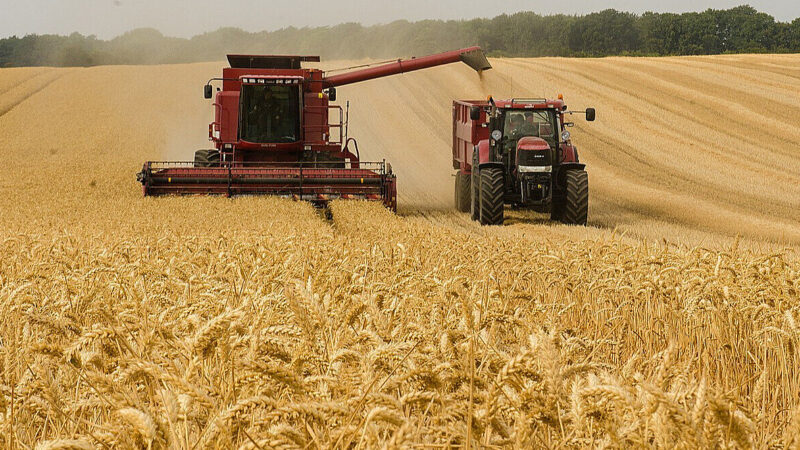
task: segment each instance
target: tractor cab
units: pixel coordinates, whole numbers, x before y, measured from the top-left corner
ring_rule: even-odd
[[[560,125],[558,116],[554,110],[508,109],[502,109],[498,111],[499,120],[496,122],[503,127],[500,130],[502,134],[500,150],[508,161],[515,163],[513,167],[518,166],[520,162],[524,165],[531,161],[547,161],[550,165],[554,159],[553,155],[558,145],[558,139],[555,131]],[[529,145],[534,140],[538,143],[534,146]]]

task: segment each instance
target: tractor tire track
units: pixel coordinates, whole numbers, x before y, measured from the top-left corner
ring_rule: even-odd
[[[572,79],[586,78],[591,84],[602,86],[603,96],[612,101],[622,101],[616,94],[621,93],[635,99],[648,98],[652,103],[656,95],[665,96],[665,87],[656,83],[643,84],[635,78],[621,75],[619,69],[613,65],[606,76],[613,80],[606,80],[599,75],[589,76],[577,70],[560,69],[564,72],[573,75]],[[638,110],[637,115],[647,114],[648,119],[645,123],[658,123],[659,127],[674,128],[670,121],[676,118],[682,118],[686,111],[696,106],[696,104],[677,96],[672,96],[670,102],[659,102],[656,106],[670,114],[660,114],[653,108],[651,102],[649,110]],[[753,135],[734,131],[740,128],[745,129],[752,123],[744,122],[735,116],[725,118],[739,127],[726,127],[724,134],[752,145],[760,145],[758,137]],[[705,127],[707,131],[719,133],[719,114],[712,117],[704,118],[693,116],[692,124]],[[683,93],[692,92],[704,95],[712,101],[721,101],[698,90],[669,81],[662,80],[670,90]],[[800,145],[800,133],[796,133],[795,140],[781,136],[768,136],[768,138],[777,140],[776,144],[793,146]],[[717,142],[712,139],[706,138],[701,142],[711,148]],[[793,151],[784,151],[782,147],[776,146],[783,155],[794,155]],[[763,118],[764,125],[772,125],[776,121]],[[720,152],[716,156],[725,157],[728,153]],[[745,103],[739,103],[735,107],[746,107]],[[733,106],[720,105],[726,109],[733,109]],[[747,157],[747,153],[742,153],[741,157]],[[555,70],[559,68],[550,65]],[[785,123],[786,128],[791,124]]]
[[[72,71],[67,71],[61,73],[46,81],[40,85],[8,103],[0,106],[0,118],[31,98],[45,89],[71,72]],[[16,85],[16,86],[5,92],[1,95],[8,95],[13,90],[18,88],[32,80],[26,80],[28,81]]]
[[[34,80],[39,79],[47,75],[52,73],[52,69],[49,69],[38,72],[31,76],[20,75],[17,79],[13,81],[9,81],[0,86],[0,95],[4,95],[9,92],[21,86]]]
[[[770,198],[754,194],[750,192],[739,192],[735,187],[701,178],[696,178],[678,171],[667,172],[660,167],[648,164],[646,160],[640,160],[635,150],[627,150],[623,142],[598,133],[588,128],[580,131],[582,135],[596,141],[591,143],[593,148],[598,146],[597,142],[616,153],[623,154],[632,159],[622,164],[615,164],[609,159],[610,151],[600,151],[589,166],[590,173],[592,167],[601,168],[623,179],[634,181],[638,184],[656,189],[668,189],[672,191],[690,195],[707,190],[714,192],[713,203],[727,207],[742,208],[750,212],[760,212],[770,210],[780,211],[781,215],[796,220],[800,220],[800,212],[792,201],[783,197],[777,198]],[[640,164],[631,164],[632,160]]]

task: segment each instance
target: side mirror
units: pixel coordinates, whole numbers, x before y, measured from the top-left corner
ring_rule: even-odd
[[[479,120],[481,115],[480,107],[474,106],[473,105],[470,109],[470,119],[473,120]]]
[[[596,112],[595,108],[587,108],[586,111],[586,120],[592,122],[590,121],[595,121],[596,117]]]
[[[336,101],[336,95],[337,97],[336,90],[334,87],[332,87],[327,90],[327,93],[330,101]]]
[[[211,99],[213,95],[213,89],[211,84],[208,84],[204,86],[204,98],[207,99]]]

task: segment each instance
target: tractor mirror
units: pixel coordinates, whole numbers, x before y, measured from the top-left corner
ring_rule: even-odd
[[[479,120],[480,118],[481,113],[480,108],[476,106],[472,106],[470,109],[470,119],[473,120]]]
[[[336,101],[336,89],[333,87],[332,87],[328,89],[327,93],[330,101]]]
[[[595,108],[587,108],[586,111],[586,120],[592,122],[590,121],[595,121],[596,117],[596,112]]]
[[[206,99],[210,99],[212,98],[213,90],[212,86],[209,84],[208,84],[204,86],[204,98]]]

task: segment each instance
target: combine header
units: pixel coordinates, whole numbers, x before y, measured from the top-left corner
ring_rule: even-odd
[[[424,57],[408,59],[329,76],[320,70],[300,67],[302,62],[320,62],[318,56],[281,56],[227,55],[231,68],[224,68],[222,78],[213,78],[205,85],[204,94],[207,99],[214,97],[212,82],[222,82],[214,100],[215,120],[209,126],[209,137],[216,148],[196,151],[194,161],[178,162],[146,162],[136,177],[142,184],[145,197],[171,194],[276,195],[308,200],[320,206],[335,198],[356,198],[380,201],[393,210],[397,208],[396,179],[389,162],[361,162],[357,142],[347,135],[347,117],[341,106],[328,104],[336,99],[336,87],[381,77],[462,61],[477,71],[491,69],[490,65],[479,46]]]

